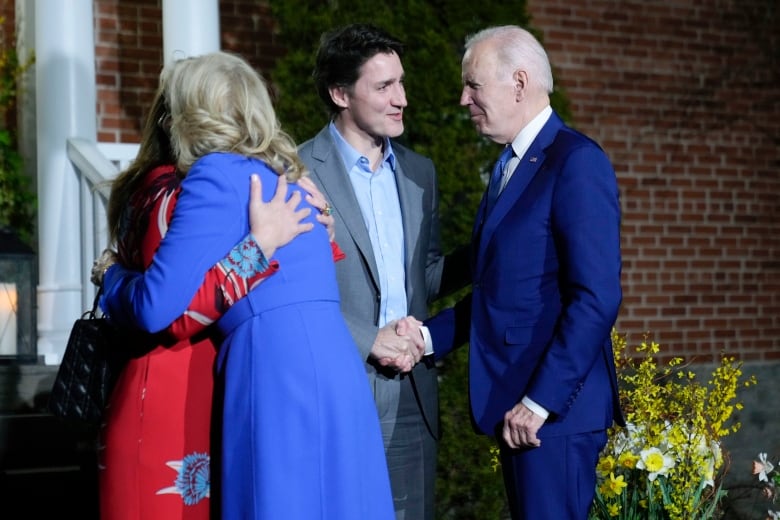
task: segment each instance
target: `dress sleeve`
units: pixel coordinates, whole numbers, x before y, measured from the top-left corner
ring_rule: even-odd
[[[225,258],[209,270],[203,283],[183,315],[175,320],[166,331],[177,340],[190,337],[212,324],[234,304],[265,279],[277,272],[280,264],[275,260],[268,261],[251,233],[231,250]],[[331,244],[333,260],[336,262],[347,258],[334,240]]]
[[[203,330],[219,318],[226,310],[263,280],[277,271],[279,266],[277,261],[268,262],[250,233],[228,253],[227,257],[211,268],[206,274],[203,281],[184,314],[175,320],[165,332],[178,340],[189,338]],[[150,172],[141,192],[134,197],[133,204],[137,206],[133,211],[136,221],[146,222],[141,236],[131,235],[122,241],[123,263],[129,265],[140,262],[147,267],[152,263],[154,255],[166,233],[172,217],[180,191],[179,181],[173,167],[160,167]],[[235,263],[239,259],[244,259],[243,268],[239,270]],[[130,259],[128,255],[140,255],[140,258]],[[133,241],[141,246],[132,246]]]
[[[343,252],[335,241],[331,241],[330,243],[332,251],[332,254],[334,262],[340,261],[346,258],[345,252]]]
[[[249,233],[247,216],[248,206],[249,170],[245,180],[241,168],[245,159],[231,159],[229,154],[210,154],[197,161],[181,184],[181,191],[167,232],[149,267],[143,272],[131,271],[116,263],[105,274],[101,307],[111,320],[120,325],[134,326],[152,333],[164,330],[187,311],[210,270],[226,258],[225,252],[229,251]],[[257,167],[269,180],[263,184],[268,196],[276,185],[271,179],[278,179],[275,173],[263,165]],[[230,287],[229,292],[242,287],[222,264],[225,287]],[[218,315],[221,306],[212,296],[210,304]],[[216,294],[215,284],[211,282],[211,290]],[[201,299],[210,302],[206,292]],[[248,278],[248,271],[242,274]]]
[[[167,329],[168,334],[177,339],[183,339],[193,336],[213,323],[236,302],[265,279],[275,273],[280,268],[276,260],[268,261],[250,233],[230,251],[227,256],[208,271],[202,284],[183,315],[176,319]]]

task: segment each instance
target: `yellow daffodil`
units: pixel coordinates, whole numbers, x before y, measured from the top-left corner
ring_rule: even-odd
[[[649,473],[648,478],[651,482],[655,480],[658,475],[666,475],[675,463],[674,459],[656,447],[640,451],[640,457],[636,467],[639,469],[644,469]]]

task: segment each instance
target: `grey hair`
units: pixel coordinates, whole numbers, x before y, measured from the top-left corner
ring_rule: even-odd
[[[549,59],[546,52],[540,42],[528,31],[518,26],[506,25],[486,28],[468,37],[465,43],[465,49],[467,53],[474,45],[487,40],[493,40],[496,48],[499,63],[505,67],[499,67],[499,74],[505,74],[521,68],[528,70],[530,81],[548,94],[553,92],[553,78]]]

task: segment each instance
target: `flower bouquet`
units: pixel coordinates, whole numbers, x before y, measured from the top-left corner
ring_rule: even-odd
[[[723,356],[705,386],[699,382],[695,373],[684,366],[681,358],[671,358],[663,365],[658,364],[659,344],[645,341],[630,350],[625,338],[613,330],[612,337],[620,389],[619,393],[627,424],[625,428],[613,427],[597,466],[598,483],[590,520],[619,519],[700,520],[718,518],[718,505],[726,492],[720,486],[727,467],[721,444],[722,437],[739,430],[740,424],[731,420],[733,410],[742,408],[737,399],[737,388],[756,384],[753,377],[743,380],[740,363],[735,363],[734,358]]]

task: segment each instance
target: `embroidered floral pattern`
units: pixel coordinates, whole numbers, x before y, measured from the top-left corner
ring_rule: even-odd
[[[251,234],[249,234],[229,252],[228,256],[219,263],[227,273],[234,272],[241,278],[248,278],[259,272],[265,271],[269,265],[268,261],[261,250],[259,246],[254,240]]]
[[[174,486],[161,489],[156,494],[177,494],[181,495],[183,500],[186,505],[193,505],[210,496],[210,459],[208,454],[195,452],[186,456],[181,461],[170,461],[165,464],[177,471],[177,476],[174,482]]]

